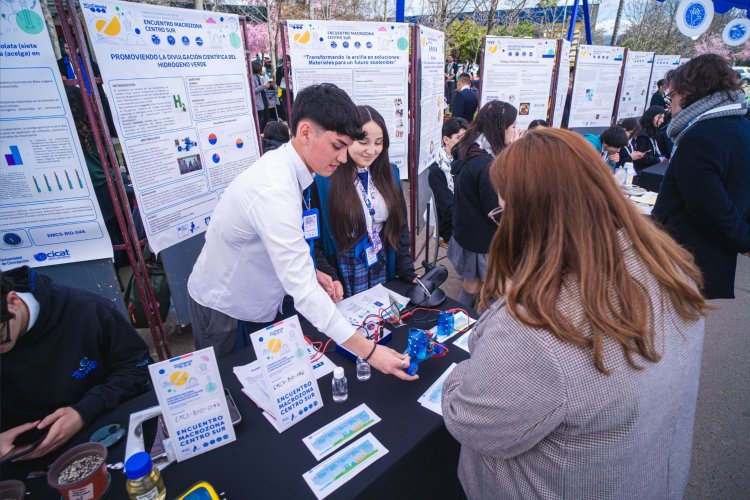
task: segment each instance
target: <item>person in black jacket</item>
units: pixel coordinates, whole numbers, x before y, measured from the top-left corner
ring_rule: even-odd
[[[464,119],[468,122],[472,121],[478,107],[478,99],[476,91],[471,88],[471,81],[470,77],[467,73],[463,73],[458,77],[457,84],[457,90],[451,101],[451,112],[454,117],[460,117]]]
[[[661,162],[664,155],[662,151],[663,145],[663,140],[662,135],[659,129],[664,121],[664,109],[659,106],[651,106],[644,113],[639,120],[639,133],[635,135],[633,150],[630,154],[635,169],[638,174],[644,169]]]
[[[441,239],[440,246],[447,246],[452,234],[452,223],[454,180],[451,171],[451,164],[454,159],[452,155],[455,146],[461,138],[470,124],[462,118],[454,117],[445,121],[442,127],[442,136],[443,148],[439,149],[437,161],[433,162],[429,167],[428,180],[433,196],[437,216],[438,234]]]
[[[667,108],[666,95],[667,83],[666,79],[662,79],[657,82],[657,90],[652,96],[650,100],[649,106],[659,106],[663,109]]]
[[[495,157],[511,142],[516,139],[516,127],[517,109],[505,102],[491,101],[483,106],[456,147],[457,157],[452,166],[455,183],[452,239],[449,243],[448,258],[463,279],[463,286],[457,300],[467,307],[473,307],[486,273],[488,248],[497,228],[497,219],[500,213],[498,198],[489,177],[489,168]]]
[[[692,252],[704,278],[703,294],[708,298],[734,298],[734,285],[738,253],[750,254],[750,122],[744,118],[747,108],[737,75],[723,57],[713,54],[704,54],[669,72],[667,78],[671,90],[673,118],[667,132],[674,142],[675,148],[665,175],[652,215],[658,221],[687,249]]]
[[[22,432],[35,428],[50,430],[43,442],[23,459],[41,457],[58,448],[84,427],[106,411],[115,409],[123,402],[145,391],[150,385],[147,365],[152,362],[146,344],[112,302],[90,291],[56,284],[49,278],[25,266],[4,273],[0,279],[0,319],[2,327],[0,378],[0,456],[14,451],[13,441]]]
[[[284,122],[278,121],[269,121],[266,125],[263,133],[262,142],[262,148],[263,154],[278,148],[290,140],[290,135],[288,126]]]

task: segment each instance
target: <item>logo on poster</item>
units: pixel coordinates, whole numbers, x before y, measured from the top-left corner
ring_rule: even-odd
[[[56,260],[69,259],[71,256],[69,250],[65,248],[65,250],[46,252],[48,253],[41,252],[34,254],[34,259],[40,262],[48,260]]]
[[[21,236],[16,233],[6,233],[3,237],[3,242],[10,246],[17,246],[23,243]]]

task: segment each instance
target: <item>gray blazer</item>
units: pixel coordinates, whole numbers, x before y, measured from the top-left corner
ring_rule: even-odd
[[[526,326],[511,316],[503,300],[497,302],[481,316],[469,340],[471,358],[459,364],[444,383],[442,406],[447,429],[462,445],[458,474],[468,498],[517,499],[543,498],[548,499],[681,499],[689,476],[693,428],[705,321],[686,321],[678,315],[630,246],[621,239],[626,249],[625,260],[629,272],[647,288],[654,305],[657,341],[663,359],[656,364],[634,357],[645,370],[630,369],[619,347],[609,339],[605,340],[605,366],[612,372],[608,377],[595,370],[592,351],[559,340],[546,330]],[[570,320],[590,334],[590,326],[584,325],[579,287],[569,279],[557,304]]]

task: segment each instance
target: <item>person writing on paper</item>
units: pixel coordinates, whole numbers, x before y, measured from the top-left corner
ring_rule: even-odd
[[[673,116],[667,131],[675,146],[651,215],[666,227],[682,245],[693,253],[705,279],[704,295],[708,298],[734,298],[736,269],[738,254],[750,252],[750,122],[744,118],[747,112],[738,77],[724,58],[715,54],[704,54],[669,72],[666,77],[669,84]]]
[[[620,154],[621,149],[627,145],[629,140],[625,129],[618,125],[615,125],[605,130],[601,135],[589,134],[582,135],[600,155],[601,159],[613,170],[617,168],[621,161]]]
[[[291,120],[292,141],[266,154],[232,181],[215,207],[204,245],[188,280],[189,306],[197,349],[213,346],[218,356],[229,354],[235,346],[246,346],[247,335],[274,322],[286,293],[293,298],[295,309],[319,330],[382,372],[413,381],[402,369],[410,364],[408,356],[376,344],[359,334],[337,310],[330,297],[339,294],[322,272],[317,274],[322,281],[319,285],[311,252],[315,238],[320,234],[320,220],[310,208],[309,191],[314,175],[331,176],[347,158],[347,147],[364,136],[356,107],[345,92],[331,83],[308,86],[297,94]]]
[[[13,443],[21,433],[34,429],[45,430],[47,434],[35,449],[19,459],[37,458],[48,454],[64,444],[86,425],[104,413],[148,389],[150,381],[147,365],[151,363],[148,348],[124,315],[108,300],[90,291],[56,284],[49,278],[25,266],[1,273],[0,285],[0,460],[20,451]]]
[[[413,259],[410,254],[410,235],[407,220],[405,199],[399,185],[398,169],[388,161],[389,136],[383,117],[371,106],[358,106],[357,111],[365,136],[353,142],[348,148],[347,159],[330,177],[316,176],[312,196],[312,206],[321,210],[321,237],[316,242],[318,254],[323,253],[326,261],[319,264],[319,269],[331,275],[335,283],[343,283],[344,297],[349,297],[396,277],[411,283],[416,276]]]
[[[690,465],[693,425],[699,380],[707,305],[699,291],[701,275],[690,254],[640,213],[622,193],[591,147],[574,132],[548,128],[531,131],[502,152],[491,168],[491,180],[504,211],[489,251],[488,270],[481,297],[482,314],[469,338],[471,358],[457,365],[443,385],[442,412],[447,429],[462,445],[458,474],[467,498],[571,498],[681,499],[686,488]]]

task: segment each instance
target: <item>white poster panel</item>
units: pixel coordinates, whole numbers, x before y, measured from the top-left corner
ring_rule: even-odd
[[[510,103],[518,110],[517,126],[518,130],[525,130],[532,120],[548,118],[548,109],[558,41],[550,39],[507,38],[487,36],[484,48],[482,90],[480,107],[490,101],[498,100]]]
[[[627,118],[636,117],[641,117],[650,98],[648,92],[650,78],[654,56],[654,52],[641,52],[629,50],[627,53],[623,76],[617,115],[617,121]]]
[[[578,50],[571,103],[569,127],[609,127],[612,122],[615,101],[624,59],[624,49],[620,47],[585,45],[580,45]]]
[[[133,182],[147,236],[151,247],[158,252],[206,230],[214,207],[226,186],[240,173],[253,164],[260,155],[238,15],[163,7],[134,3],[103,0],[96,3],[82,2],[82,10],[108,95],[116,127]]]
[[[346,91],[357,105],[370,105],[381,113],[388,129],[390,144],[389,155],[390,161],[399,167],[402,179],[407,178],[408,138],[409,129],[408,86],[410,33],[408,24],[396,23],[300,20],[287,22],[291,62],[293,69],[293,87],[298,92],[308,86],[321,83],[332,83]]]
[[[655,55],[653,65],[649,86],[647,106],[650,102],[651,97],[658,89],[657,83],[666,76],[667,72],[680,66],[681,57],[678,55]]]
[[[552,121],[552,126],[559,129],[561,126],[567,94],[569,88],[570,70],[570,61],[571,43],[567,40],[562,40],[559,57],[557,62],[558,68],[556,87],[555,100]]]
[[[419,130],[418,173],[422,172],[438,159],[438,150],[442,147],[442,129],[444,114],[444,64],[443,60],[445,36],[443,32],[419,25],[419,32],[420,45],[418,49],[420,65],[420,92],[419,101],[420,105],[419,114],[420,125]]]
[[[0,4],[0,269],[9,269],[24,265],[34,267],[109,258],[113,258],[113,251],[87,167],[66,96],[46,25],[38,2],[7,0]]]

